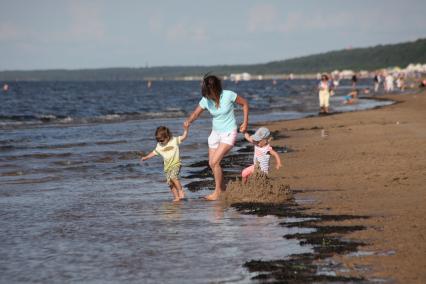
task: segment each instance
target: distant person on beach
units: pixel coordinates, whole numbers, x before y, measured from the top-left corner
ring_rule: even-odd
[[[358,79],[356,74],[354,74],[351,79],[352,83],[352,88],[355,89],[357,84]]]
[[[249,176],[251,176],[254,172],[257,165],[260,170],[266,174],[270,173],[269,172],[269,163],[271,154],[275,158],[277,170],[282,167],[280,156],[278,154],[272,147],[269,143],[271,139],[270,135],[270,131],[265,127],[261,127],[256,130],[255,134],[251,136],[246,132],[244,136],[247,141],[254,145],[254,150],[253,165],[246,168],[242,171],[243,182],[246,183]]]
[[[156,129],[155,137],[158,142],[156,148],[152,152],[145,156],[141,158],[142,162],[147,160],[155,156],[160,155],[164,160],[164,171],[166,178],[168,184],[173,195],[173,202],[179,201],[184,198],[185,195],[181,184],[179,179],[179,175],[181,167],[181,164],[179,150],[179,145],[187,138],[188,134],[188,128],[184,126],[184,130],[182,135],[177,137],[173,137],[171,132],[166,126],[161,126]]]
[[[396,85],[397,87],[400,91],[404,91],[405,89],[405,79],[403,74],[400,74],[397,79],[396,81]]]
[[[389,73],[385,78],[384,87],[385,85],[385,91],[388,92],[392,92],[394,89],[394,77]]]
[[[374,91],[376,94],[379,90],[382,79],[380,75],[381,74],[376,73],[373,79],[374,83]]]
[[[426,87],[426,79],[424,80],[422,80],[419,85],[420,88],[422,88]]]
[[[208,200],[217,200],[224,189],[222,169],[220,163],[225,155],[231,150],[236,140],[237,134],[237,125],[234,113],[235,103],[243,107],[243,122],[239,128],[240,132],[244,133],[247,129],[248,125],[249,111],[249,104],[244,98],[231,91],[222,89],[221,79],[213,75],[207,75],[203,78],[201,90],[202,97],[192,114],[188,117],[184,123],[184,127],[189,127],[201,114],[206,109],[212,116],[212,130],[208,140],[209,165],[213,173],[215,181],[215,189],[213,193],[204,198]]]
[[[348,95],[344,96],[344,99],[343,104],[352,104],[356,102],[357,102],[358,92],[358,90],[352,90]]]
[[[321,80],[318,85],[319,94],[320,114],[324,114],[329,113],[329,101],[330,95],[334,94],[333,92],[332,94],[333,87],[329,80],[329,79],[328,75],[324,74],[321,76]]]
[[[3,90],[5,93],[8,92],[9,88],[9,85],[5,83],[3,86]]]
[[[336,75],[332,78],[332,82],[335,89],[340,85],[340,80],[338,75]]]

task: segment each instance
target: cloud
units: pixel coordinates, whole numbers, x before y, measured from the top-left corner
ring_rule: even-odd
[[[248,22],[247,26],[249,32],[268,32],[275,31],[279,23],[279,19],[277,9],[274,5],[270,4],[258,4],[249,9],[248,14]]]
[[[105,25],[103,20],[101,16],[101,3],[98,1],[88,1],[79,0],[75,1],[69,1],[69,11],[70,19],[69,30],[68,32],[71,39],[78,40],[100,40],[104,38],[106,33],[105,30]]]
[[[369,10],[367,6],[362,12],[353,11],[346,9],[331,9],[327,6],[313,7],[313,9],[307,10],[295,9],[288,11],[278,5],[266,4],[260,4],[252,6],[248,11],[246,26],[249,33],[277,33],[282,34],[323,31],[337,31],[342,33],[348,31],[353,32],[376,33],[406,30],[410,26],[420,26],[426,24],[426,18],[416,15],[406,18],[401,10],[405,11],[407,15],[410,10],[404,5],[399,9],[396,8],[385,12],[373,5]]]
[[[252,33],[272,32],[273,33],[286,33],[321,30],[325,30],[348,24],[356,24],[354,21],[355,18],[346,12],[342,12],[331,14],[327,10],[316,9],[313,11],[302,11],[304,12],[294,11],[287,12],[271,4],[261,4],[253,6],[248,12],[247,30]]]
[[[341,28],[343,26],[356,26],[356,19],[352,15],[345,12],[341,12],[332,14],[328,14],[325,12],[318,11],[318,13],[309,13],[293,12],[288,14],[283,23],[279,26],[279,30],[283,32],[311,31],[321,30],[325,30],[337,28]]]
[[[192,23],[191,25],[180,22],[172,25],[166,28],[165,35],[166,40],[173,42],[194,42],[199,44],[204,43],[208,40],[208,36],[207,31],[203,26]]]
[[[149,15],[148,22],[148,28],[150,32],[155,33],[160,33],[163,31],[164,27],[164,17],[161,13],[157,12],[156,13],[152,13]]]
[[[4,22],[6,23],[0,23],[0,41],[8,41],[15,40],[19,39],[23,37],[23,33],[21,29],[20,29],[16,26],[10,23]]]

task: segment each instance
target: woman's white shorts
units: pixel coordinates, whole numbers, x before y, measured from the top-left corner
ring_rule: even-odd
[[[237,135],[237,128],[233,130],[228,132],[220,132],[213,130],[208,138],[208,142],[209,148],[213,148],[214,149],[218,148],[220,143],[228,144],[233,146],[235,143]]]

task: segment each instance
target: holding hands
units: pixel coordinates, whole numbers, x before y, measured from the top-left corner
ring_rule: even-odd
[[[243,122],[240,126],[239,131],[242,133],[246,133],[248,127],[248,123],[247,122]]]
[[[191,123],[190,123],[188,119],[184,121],[183,126],[184,129],[187,130],[189,129]]]

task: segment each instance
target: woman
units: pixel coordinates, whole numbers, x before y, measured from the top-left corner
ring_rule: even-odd
[[[209,152],[209,165],[213,172],[215,183],[215,189],[213,193],[205,197],[208,200],[214,200],[218,199],[223,189],[223,172],[220,163],[223,158],[232,148],[235,142],[237,134],[237,126],[234,113],[235,103],[242,106],[244,117],[243,122],[239,128],[242,133],[246,132],[248,125],[248,120],[249,106],[247,101],[233,92],[228,90],[223,90],[220,79],[214,75],[204,76],[202,83],[202,98],[193,112],[184,123],[184,127],[189,127],[201,114],[206,108],[213,117],[212,122],[212,132],[208,138]]]
[[[329,113],[329,101],[330,95],[334,94],[331,92],[333,88],[330,83],[328,77],[325,73],[321,76],[321,80],[318,86],[319,93],[320,113],[321,114],[325,114]]]

